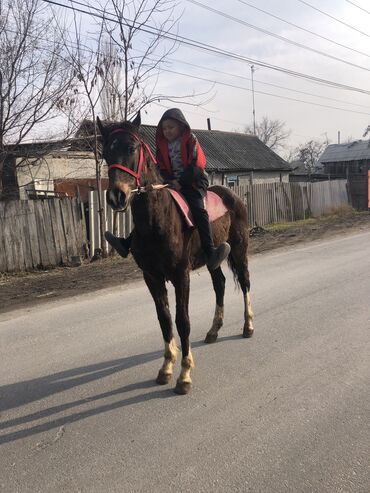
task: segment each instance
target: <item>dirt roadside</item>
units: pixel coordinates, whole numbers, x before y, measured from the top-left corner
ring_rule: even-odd
[[[116,256],[94,262],[86,262],[79,267],[62,267],[47,271],[40,271],[17,274],[0,274],[0,314],[19,308],[27,308],[51,300],[60,299],[128,283],[141,278],[143,276],[130,255],[127,260]],[[254,235],[250,239],[250,247],[249,254],[253,255],[274,249],[311,241],[337,236],[354,234],[363,231],[370,231],[370,216],[369,212],[359,213],[345,211],[345,213],[276,226],[254,231]]]

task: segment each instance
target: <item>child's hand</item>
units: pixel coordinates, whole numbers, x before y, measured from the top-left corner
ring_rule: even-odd
[[[194,167],[191,165],[190,165],[182,172],[179,182],[184,186],[191,186],[194,179]]]

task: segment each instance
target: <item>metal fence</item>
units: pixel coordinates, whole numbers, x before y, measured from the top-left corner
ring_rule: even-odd
[[[298,183],[264,183],[234,187],[234,192],[243,199],[249,214],[249,221],[251,226],[261,226],[273,223],[294,221],[328,213],[334,209],[348,204],[347,180],[335,180],[322,182],[308,183],[304,182]],[[95,249],[100,247],[99,222],[97,199],[97,192],[90,192],[89,199],[90,252],[94,253]],[[118,213],[117,228],[117,235],[126,237],[133,228],[131,213],[128,211],[124,213]],[[103,218],[105,230],[113,231],[113,221],[114,213],[104,200],[104,207]]]

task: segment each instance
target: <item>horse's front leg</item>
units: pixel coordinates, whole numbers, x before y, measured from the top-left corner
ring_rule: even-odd
[[[173,333],[172,323],[168,300],[168,296],[164,278],[158,278],[144,272],[144,278],[155,303],[158,318],[162,332],[165,345],[164,358],[163,364],[159,371],[156,381],[159,384],[163,385],[169,382],[173,373],[173,366],[176,360],[177,354],[177,348]]]
[[[182,353],[181,372],[175,388],[175,392],[182,395],[189,393],[192,385],[191,372],[194,367],[193,357],[191,351],[189,338],[190,332],[190,325],[188,309],[189,309],[189,293],[190,281],[189,270],[178,272],[173,281],[176,297],[176,324],[181,343]]]

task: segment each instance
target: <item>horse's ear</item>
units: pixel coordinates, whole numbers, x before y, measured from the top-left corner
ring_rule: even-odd
[[[105,128],[99,117],[97,115],[96,120],[96,122],[100,132],[103,138],[104,136],[105,138],[106,132]]]
[[[141,117],[140,110],[139,110],[134,120],[131,121],[132,124],[138,128],[140,127],[141,123]]]

